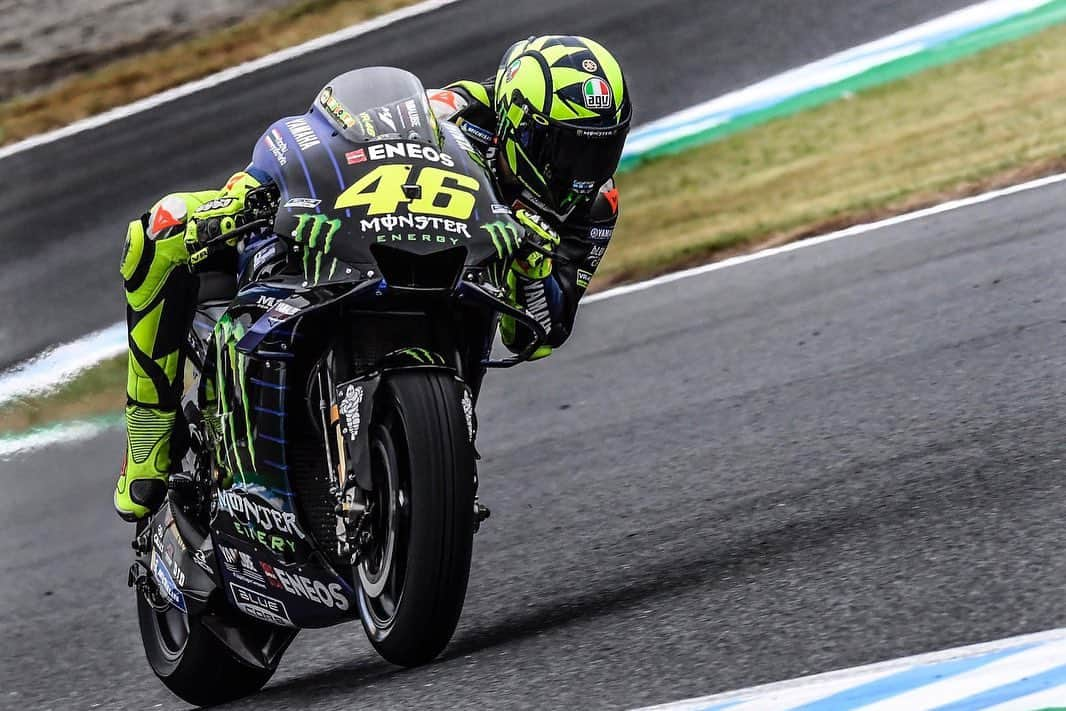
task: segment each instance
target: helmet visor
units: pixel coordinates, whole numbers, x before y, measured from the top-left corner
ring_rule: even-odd
[[[619,124],[606,128],[594,128],[545,119],[538,115],[528,114],[517,130],[515,138],[521,150],[539,172],[548,194],[540,195],[552,208],[561,213],[591,199],[599,187],[611,177],[617,168],[628,131],[630,118],[627,114]]]

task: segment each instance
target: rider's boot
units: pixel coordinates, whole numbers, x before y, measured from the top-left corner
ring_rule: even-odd
[[[125,412],[127,427],[127,443],[125,459],[116,487],[114,498],[115,509],[122,519],[134,522],[157,510],[166,497],[171,461],[171,444],[176,418],[176,412],[137,405],[128,405]]]
[[[190,256],[184,242],[186,217],[205,200],[218,195],[218,190],[209,193],[177,194],[166,196],[141,218],[130,223],[121,265],[127,299],[128,355],[127,404],[126,410],[127,446],[122,469],[115,488],[114,505],[119,516],[128,521],[136,521],[153,513],[165,500],[172,456],[171,448],[180,399],[183,364],[182,342],[186,334],[194,308],[198,280],[185,266]]]

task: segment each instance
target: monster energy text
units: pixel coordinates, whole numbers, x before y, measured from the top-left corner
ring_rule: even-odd
[[[397,229],[411,229],[420,231],[445,232],[460,235],[470,240],[471,236],[465,223],[443,218],[418,215],[389,215],[360,220],[360,230],[369,233],[390,232]],[[453,243],[458,242],[454,238],[450,238]]]

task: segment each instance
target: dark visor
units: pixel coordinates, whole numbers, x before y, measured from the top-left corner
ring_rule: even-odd
[[[577,202],[593,197],[595,190],[614,174],[620,159],[628,131],[630,117],[626,115],[618,125],[607,128],[589,128],[557,121],[546,124],[541,116],[536,121],[530,113],[515,132],[519,146],[535,166],[542,167],[549,194],[543,196],[551,206],[562,212]]]

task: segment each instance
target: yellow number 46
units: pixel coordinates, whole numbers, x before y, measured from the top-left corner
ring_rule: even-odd
[[[378,215],[396,212],[401,202],[406,202],[409,213],[444,216],[456,220],[466,220],[470,218],[476,204],[476,194],[480,187],[479,180],[457,172],[429,166],[422,167],[414,184],[420,187],[420,196],[414,199],[408,198],[403,189],[413,169],[412,165],[400,164],[380,165],[364,175],[337,197],[334,207],[338,209],[366,206],[368,215]]]

